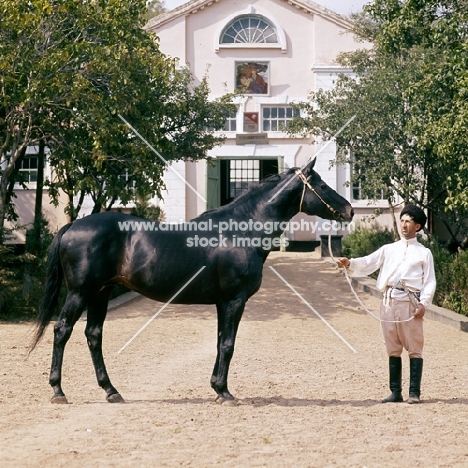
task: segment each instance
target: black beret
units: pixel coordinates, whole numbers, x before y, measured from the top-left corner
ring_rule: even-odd
[[[415,223],[420,225],[421,229],[425,226],[427,219],[426,215],[422,209],[417,206],[412,204],[407,204],[403,209],[400,214],[400,219],[405,214],[409,216],[413,219]]]

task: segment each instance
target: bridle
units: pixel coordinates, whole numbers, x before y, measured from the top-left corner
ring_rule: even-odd
[[[323,199],[317,191],[310,185],[309,180],[312,176],[306,177],[299,168],[294,172],[303,183],[303,190],[300,202],[299,212],[303,211],[302,210],[302,206],[303,202],[305,196],[306,188],[309,188],[315,195],[327,208],[333,215],[334,219],[344,219],[340,213]]]

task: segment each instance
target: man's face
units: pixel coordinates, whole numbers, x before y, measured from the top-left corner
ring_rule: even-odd
[[[420,224],[415,223],[413,219],[409,215],[405,214],[400,218],[400,226],[401,234],[404,239],[410,239],[415,238],[417,233],[421,227]]]

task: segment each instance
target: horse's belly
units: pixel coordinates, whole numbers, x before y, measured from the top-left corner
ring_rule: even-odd
[[[171,271],[162,271],[158,274],[153,271],[140,271],[132,276],[127,286],[153,300],[178,304],[216,304],[222,299],[234,298],[240,291],[248,298],[257,292],[260,287],[262,276],[260,271],[248,276],[240,275],[228,275],[228,279],[218,272],[214,266],[203,266],[195,268],[176,274],[173,267]]]
[[[169,302],[183,304],[215,304],[219,295],[219,285],[213,275],[204,275],[204,267],[179,274],[174,273],[175,266],[170,270],[157,274],[153,271],[144,272],[140,271],[136,274],[132,275],[127,285],[132,289],[151,299],[163,302]]]

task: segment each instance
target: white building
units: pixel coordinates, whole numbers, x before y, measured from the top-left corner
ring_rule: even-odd
[[[224,134],[227,138],[223,146],[212,149],[209,154],[216,164],[210,165],[206,161],[177,163],[176,168],[197,191],[198,195],[179,178],[169,171],[166,177],[167,191],[161,204],[169,221],[188,220],[206,210],[228,202],[243,189],[267,175],[295,166],[300,167],[310,158],[317,154],[316,169],[330,186],[353,203],[357,216],[372,214],[376,204],[370,207],[367,201],[352,199],[358,191],[344,185],[350,178],[349,167],[330,165],[335,158],[336,147],[333,142],[323,145],[310,138],[292,138],[282,131],[282,125],[293,117],[292,103],[306,100],[312,91],[331,88],[338,74],[351,72],[336,65],[336,57],[340,52],[351,51],[364,45],[355,41],[350,31],[351,25],[347,19],[311,1],[302,0],[193,0],[150,21],[146,28],[159,36],[161,51],[187,65],[198,83],[207,73],[212,96],[216,97],[240,89],[244,95],[235,100],[239,110],[227,121]],[[304,232],[296,233],[292,240],[315,240],[323,232]]]

